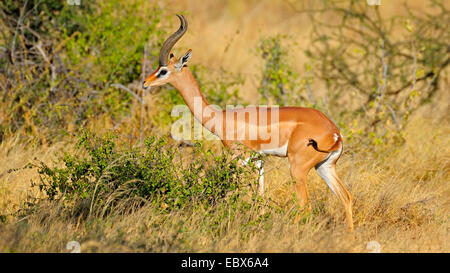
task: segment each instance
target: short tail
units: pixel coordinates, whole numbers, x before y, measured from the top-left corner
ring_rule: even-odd
[[[313,139],[309,139],[307,146],[312,146],[316,151],[324,153],[329,153],[337,148],[337,146],[339,142],[340,137],[339,135],[335,133],[334,136],[335,143],[333,145],[329,150],[323,150],[318,147],[317,141],[316,141]]]

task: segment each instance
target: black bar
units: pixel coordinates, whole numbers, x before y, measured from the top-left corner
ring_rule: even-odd
[[[124,272],[250,272],[310,272],[310,268],[320,271],[326,268],[332,268],[336,270],[351,269],[362,271],[369,269],[383,272],[392,266],[397,266],[404,270],[409,269],[416,269],[425,265],[430,272],[432,267],[446,266],[444,259],[449,259],[448,253],[434,254],[400,254],[372,253],[354,254],[340,253],[336,254],[264,253],[140,253],[136,254],[128,253],[96,253],[92,254],[84,253],[61,253],[51,254],[38,253],[34,254],[0,254],[0,262],[5,269],[9,263],[16,269],[28,267],[35,272],[37,268],[45,270],[54,270],[58,272],[63,272],[67,270],[84,271],[100,270],[104,273],[106,269],[120,270]]]

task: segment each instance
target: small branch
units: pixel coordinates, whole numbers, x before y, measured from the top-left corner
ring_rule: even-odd
[[[400,128],[398,120],[396,116],[395,112],[390,105],[386,103],[387,104],[385,104],[389,111],[390,111],[396,126],[397,130],[400,130]]]
[[[125,90],[126,91],[139,101],[140,103],[144,103],[142,99],[135,93],[125,86],[121,84],[111,84],[112,87],[114,87]]]

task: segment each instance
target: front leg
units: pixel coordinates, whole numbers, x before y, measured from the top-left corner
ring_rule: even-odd
[[[258,166],[259,172],[259,181],[258,179],[259,187],[259,195],[261,195],[261,197],[264,193],[264,161],[262,160],[258,160],[256,163],[257,168]]]
[[[264,192],[264,160],[260,159],[258,159],[255,164],[258,169],[258,194],[262,196]],[[250,161],[251,160],[259,157],[259,155],[255,156],[251,156],[242,161],[242,165],[244,166],[248,165],[248,164]]]
[[[245,159],[246,160],[240,160],[240,164],[244,166],[248,165],[250,161],[256,159],[256,160],[255,164],[258,170],[258,191],[259,195],[263,195],[264,191],[264,161],[262,157],[263,155],[259,153],[256,154],[247,148],[241,143],[237,142],[226,141],[222,140],[223,144],[227,147],[233,150],[237,155],[237,151],[243,151],[243,155]]]

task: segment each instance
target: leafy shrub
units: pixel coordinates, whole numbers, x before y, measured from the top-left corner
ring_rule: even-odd
[[[263,102],[270,104],[276,104],[282,106],[291,105],[299,101],[301,90],[297,88],[303,86],[297,81],[298,75],[289,63],[288,61],[289,57],[289,45],[286,45],[282,42],[286,42],[286,36],[282,35],[277,35],[275,36],[262,38],[256,52],[264,61],[264,67],[262,71],[261,83],[257,90],[263,97]]]
[[[61,201],[75,213],[104,215],[114,210],[131,209],[146,202],[152,202],[164,210],[172,210],[192,204],[209,207],[213,206],[220,200],[236,201],[241,195],[245,193],[243,181],[247,180],[250,169],[242,167],[238,163],[240,156],[231,157],[227,151],[217,154],[210,150],[202,150],[198,144],[194,150],[194,159],[185,166],[177,158],[177,151],[169,146],[165,138],[148,137],[142,150],[136,149],[127,150],[118,148],[113,134],[102,138],[86,133],[80,137],[78,145],[79,151],[86,151],[86,156],[66,154],[60,158],[63,167],[51,167],[41,162],[35,166],[38,170],[40,177],[39,189],[52,201]]]
[[[328,89],[328,102],[331,111],[335,111],[345,122],[339,124],[342,128],[347,139],[365,139],[376,145],[392,140],[397,144],[403,142],[403,131],[409,116],[421,106],[430,101],[439,89],[439,85],[446,79],[446,71],[450,62],[449,47],[450,37],[446,26],[449,20],[449,12],[443,1],[431,0],[427,1],[431,10],[413,10],[405,2],[404,6],[407,16],[395,15],[388,18],[384,17],[379,7],[367,5],[366,1],[349,0],[351,1],[322,1],[318,8],[311,9],[305,8],[301,9],[308,14],[313,27],[310,36],[311,43],[305,53],[311,61],[315,78],[322,81]],[[345,125],[353,122],[352,126]]]
[[[0,128],[3,135],[19,131],[43,138],[41,128],[46,128],[50,133],[49,141],[64,133],[69,126],[76,129],[93,118],[105,113],[114,118],[122,115],[129,110],[131,94],[111,86],[116,83],[127,85],[136,81],[140,81],[142,60],[155,61],[159,53],[159,48],[166,35],[165,28],[160,27],[162,12],[158,5],[139,0],[125,2],[116,0],[110,1],[101,0],[96,2],[84,1],[78,6],[71,6],[65,1],[7,1],[0,3],[0,24],[5,27],[0,36],[0,108],[0,122],[8,124],[8,128]],[[150,49],[144,57],[144,49],[147,44]]]
[[[406,16],[394,15],[388,18],[383,17],[378,6],[369,6],[366,1],[351,0],[347,1],[325,1],[318,3],[307,3],[303,1],[295,1],[289,5],[298,13],[307,15],[311,21],[310,42],[304,52],[307,58],[303,75],[296,73],[289,62],[289,38],[283,34],[262,38],[255,52],[264,60],[264,66],[261,72],[261,82],[258,89],[265,103],[283,105],[300,105],[318,108],[334,118],[348,140],[360,147],[368,144],[372,146],[392,141],[397,144],[404,143],[403,132],[408,118],[412,113],[431,100],[447,77],[449,61],[449,37],[446,25],[449,19],[448,9],[441,1],[433,0],[427,1],[432,10],[422,11],[411,9],[405,4]],[[314,99],[310,87],[313,83],[318,90],[326,89],[323,103]]]

